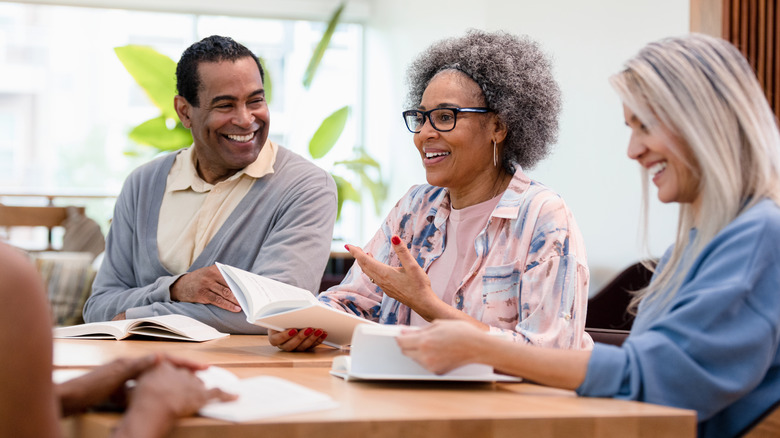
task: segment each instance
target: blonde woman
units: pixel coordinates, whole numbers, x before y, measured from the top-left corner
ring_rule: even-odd
[[[623,101],[625,122],[631,130],[628,153],[657,188],[660,201],[680,204],[680,218],[676,241],[662,258],[650,285],[636,295],[637,315],[631,333],[622,347],[596,344],[593,350],[563,351],[509,343],[485,335],[466,324],[443,320],[424,330],[398,337],[403,352],[433,371],[444,372],[469,362],[486,362],[501,371],[552,386],[574,389],[581,395],[629,399],[693,409],[698,413],[699,437],[739,435],[780,399],[780,207],[780,182],[778,177],[780,144],[777,125],[753,72],[738,50],[725,41],[700,35],[654,42],[641,50],[611,82]]]

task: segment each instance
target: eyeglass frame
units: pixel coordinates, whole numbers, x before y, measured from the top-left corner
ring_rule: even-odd
[[[462,112],[467,113],[489,113],[494,111],[492,109],[485,107],[465,107],[461,108],[457,107],[442,107],[436,108],[427,111],[417,110],[406,110],[402,112],[402,117],[408,130],[413,133],[420,133],[425,122],[426,117],[427,118],[433,129],[439,132],[449,132],[455,129],[457,121],[457,115]],[[435,125],[430,116],[431,113],[440,110],[451,110],[453,114],[453,126],[449,129],[438,129]],[[408,113],[415,113],[422,114],[422,122],[419,126],[419,130],[417,131],[412,130],[409,125],[406,118]]]

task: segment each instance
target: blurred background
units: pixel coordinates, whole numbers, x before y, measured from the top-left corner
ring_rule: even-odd
[[[625,156],[629,130],[624,126],[621,103],[606,81],[644,44],[663,37],[689,33],[692,23],[691,11],[711,2],[692,0],[482,0],[452,0],[448,2],[417,0],[348,0],[316,76],[308,89],[301,81],[310,58],[340,2],[327,0],[222,0],[78,0],[0,2],[0,203],[80,205],[106,232],[115,199],[128,172],[161,152],[131,140],[127,134],[136,126],[160,113],[118,58],[113,48],[133,44],[149,46],[175,61],[190,43],[213,34],[227,35],[248,46],[263,59],[272,78],[271,139],[307,157],[310,138],[328,115],[347,104],[351,109],[343,132],[332,151],[315,163],[337,174],[334,163],[365,152],[380,164],[371,177],[386,184],[387,199],[377,208],[371,200],[370,188],[355,182],[364,202],[346,202],[333,238],[355,244],[366,243],[397,199],[413,184],[425,183],[425,175],[411,138],[401,118],[406,93],[405,71],[410,60],[433,41],[461,34],[469,28],[504,31],[532,36],[552,57],[564,100],[559,139],[548,159],[526,173],[559,192],[570,206],[585,238],[594,291],[621,269],[646,256],[659,256],[672,241],[677,219],[677,209],[659,203],[651,186],[649,253],[643,249],[639,235],[641,192],[640,170]],[[14,235],[0,228],[0,238],[34,246],[41,236],[30,232]],[[53,246],[61,238],[54,231]]]

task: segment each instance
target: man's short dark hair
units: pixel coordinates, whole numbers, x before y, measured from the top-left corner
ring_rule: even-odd
[[[201,85],[198,69],[199,63],[208,62],[236,61],[248,57],[254,60],[258,67],[262,80],[264,80],[264,71],[257,58],[248,48],[228,37],[213,35],[193,44],[184,51],[176,68],[177,90],[178,94],[185,98],[192,106],[199,107],[198,90]]]

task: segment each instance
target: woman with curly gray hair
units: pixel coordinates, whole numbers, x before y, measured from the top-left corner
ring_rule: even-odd
[[[528,178],[524,172],[547,154],[556,137],[561,93],[552,75],[550,62],[533,40],[500,32],[491,33],[473,30],[461,37],[439,41],[418,56],[409,69],[409,110],[402,112],[407,127],[413,134],[429,184],[412,187],[391,211],[380,230],[364,248],[346,245],[357,261],[341,284],[321,293],[319,301],[349,313],[385,324],[425,325],[436,319],[463,319],[484,331],[504,332],[518,342],[561,348],[589,348],[593,343],[584,330],[589,275],[583,241],[574,219],[559,194]],[[287,351],[302,351],[317,345],[328,336],[322,329],[299,328],[271,334],[270,342]]]

